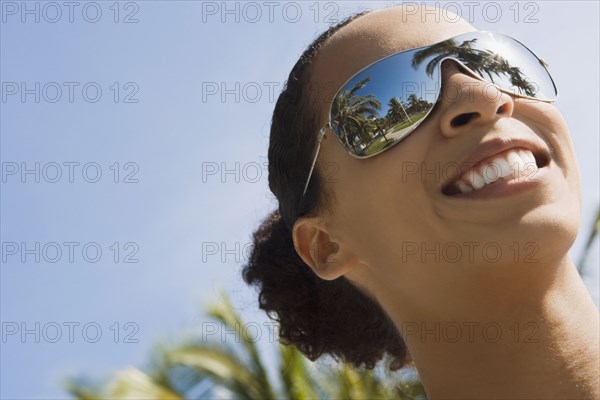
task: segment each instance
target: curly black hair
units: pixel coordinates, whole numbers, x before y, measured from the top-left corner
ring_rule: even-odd
[[[294,66],[277,101],[272,118],[269,151],[269,188],[278,199],[279,207],[265,218],[253,236],[253,245],[248,263],[241,270],[245,282],[256,287],[259,293],[259,307],[278,323],[281,343],[293,345],[313,361],[325,353],[359,367],[373,368],[386,353],[393,359],[388,368],[398,370],[410,361],[406,346],[394,324],[375,299],[354,285],[343,276],[333,280],[324,280],[318,277],[295,251],[291,228],[298,217],[313,214],[330,206],[330,196],[324,191],[321,178],[316,167],[305,197],[302,193],[315,149],[319,124],[310,82],[310,67],[324,42],[340,29],[368,12],[363,12],[354,15],[329,28],[311,43]]]

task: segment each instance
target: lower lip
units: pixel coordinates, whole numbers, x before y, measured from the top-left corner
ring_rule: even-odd
[[[451,199],[492,199],[505,197],[520,194],[540,187],[550,182],[553,174],[556,168],[552,168],[554,164],[551,162],[543,168],[538,169],[535,173],[508,181],[504,180],[499,180],[480,189],[465,193],[456,194],[451,196],[444,196]]]

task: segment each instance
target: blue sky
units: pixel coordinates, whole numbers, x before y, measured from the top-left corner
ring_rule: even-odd
[[[97,378],[130,365],[144,366],[154,343],[172,341],[206,321],[201,314],[203,304],[216,299],[218,288],[224,288],[247,320],[261,324],[268,320],[257,310],[255,293],[240,280],[239,269],[254,227],[276,205],[267,187],[266,156],[270,119],[275,99],[295,60],[316,35],[328,26],[327,15],[343,16],[358,10],[388,5],[392,2],[274,2],[271,16],[265,3],[207,2],[192,1],[80,2],[71,11],[61,3],[1,1],[0,76],[3,85],[0,116],[2,169],[1,204],[2,265],[0,270],[1,310],[4,338],[1,343],[1,398],[65,398],[60,382],[68,375],[83,372]],[[548,62],[560,93],[557,104],[570,127],[583,178],[583,227],[571,254],[578,259],[591,217],[599,203],[599,3],[554,1],[515,3],[478,3],[471,14],[465,3],[453,2],[448,9],[471,18],[478,29],[503,32],[525,43]],[[587,284],[598,305],[598,246],[596,242]],[[40,322],[40,344],[32,333],[22,338],[7,331],[23,324],[32,331]],[[34,169],[39,162],[39,184],[33,172],[21,177],[22,168]],[[62,337],[51,344],[56,325],[62,326]],[[67,336],[69,323],[74,329],[72,343]],[[103,334],[93,344],[98,326]],[[22,243],[34,253],[22,252]],[[23,3],[34,13],[24,12]],[[22,89],[31,91],[22,98]]]

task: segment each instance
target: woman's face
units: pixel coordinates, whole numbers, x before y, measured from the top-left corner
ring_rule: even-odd
[[[324,185],[335,197],[333,208],[324,218],[331,240],[351,251],[380,279],[422,263],[436,270],[449,266],[512,265],[524,262],[542,263],[564,257],[576,236],[579,224],[579,173],[568,129],[562,116],[553,104],[518,99],[502,93],[463,72],[453,61],[445,61],[442,70],[442,97],[434,110],[416,130],[399,144],[370,159],[356,159],[348,154],[330,130],[324,137],[318,160],[321,177],[326,177]],[[430,14],[403,14],[402,8],[397,7],[368,14],[347,25],[330,38],[322,48],[312,68],[312,87],[339,87],[356,72],[375,61],[392,53],[438,42],[475,29],[465,21],[454,23],[441,21]],[[537,171],[529,170],[522,183],[495,182],[496,187],[476,190],[464,195],[446,195],[442,190],[460,174],[468,173],[467,168],[456,168],[469,157],[478,157],[479,152],[491,142],[514,143],[513,150],[535,148],[538,161],[546,165]],[[331,97],[317,101],[320,123],[326,125]],[[492,145],[492,153],[501,149]]]

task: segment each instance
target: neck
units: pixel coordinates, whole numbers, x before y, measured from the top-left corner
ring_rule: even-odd
[[[600,337],[599,314],[571,259],[567,256],[555,265],[534,266],[514,265],[496,274],[481,268],[467,268],[458,272],[456,267],[437,271],[434,284],[430,278],[427,291],[412,289],[420,284],[416,281],[407,292],[406,288],[385,291],[380,301],[402,334],[430,399],[489,399],[508,398],[581,399],[600,399],[599,379],[600,373]],[[468,281],[465,277],[477,279]]]

